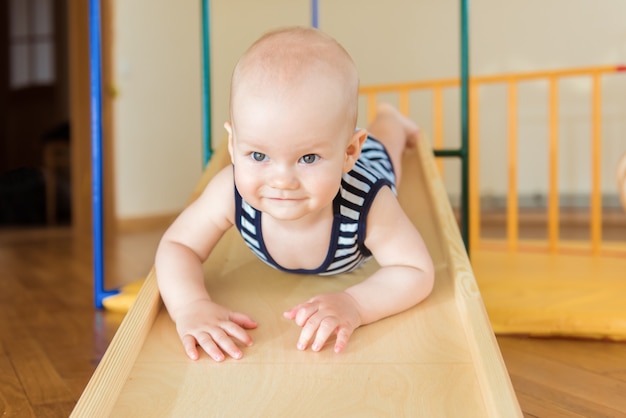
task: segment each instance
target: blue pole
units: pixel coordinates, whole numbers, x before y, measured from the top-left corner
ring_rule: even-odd
[[[91,105],[91,138],[92,178],[92,205],[94,276],[94,296],[96,308],[103,308],[102,300],[106,297],[116,293],[104,291],[104,270],[103,253],[104,249],[103,228],[102,156],[102,95],[101,82],[102,78],[101,69],[101,34],[100,5],[99,0],[90,0],[89,21],[90,67]]]
[[[311,24],[313,28],[319,28],[319,5],[318,0],[312,0],[311,3]]]
[[[209,0],[202,0],[202,63],[203,69],[202,78],[203,88],[202,99],[203,113],[202,117],[203,127],[203,165],[207,165],[212,155],[211,142],[211,86],[210,63],[210,5]]]

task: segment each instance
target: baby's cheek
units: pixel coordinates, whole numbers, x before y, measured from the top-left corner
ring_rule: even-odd
[[[315,184],[315,189],[318,190],[318,195],[325,195],[325,200],[333,200],[340,188],[341,180],[341,176],[331,176],[327,175],[325,176],[319,176],[314,180]]]
[[[245,193],[249,193],[254,190],[258,188],[262,184],[261,175],[255,170],[244,169],[246,168],[240,169],[238,166],[235,172],[235,185],[242,195]]]

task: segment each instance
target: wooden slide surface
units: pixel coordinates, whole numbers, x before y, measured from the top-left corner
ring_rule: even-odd
[[[298,351],[295,346],[301,329],[281,315],[284,310],[321,292],[337,291],[365,278],[377,267],[373,260],[355,273],[332,277],[290,275],[267,267],[248,250],[235,229],[230,230],[205,264],[206,284],[214,300],[250,315],[260,323],[259,327],[251,332],[256,344],[244,350],[244,358],[216,363],[205,355],[195,362],[186,358],[174,326],[160,300],[154,270],[149,275],[73,412],[72,417],[305,417],[346,416],[441,417],[522,417],[521,412],[492,330],[442,183],[437,173],[430,145],[422,139],[417,148],[405,154],[400,200],[426,241],[436,267],[435,289],[428,299],[412,309],[356,330],[343,354],[335,354],[329,344],[320,352]],[[223,146],[216,154],[194,192],[195,197],[212,175],[230,160]]]

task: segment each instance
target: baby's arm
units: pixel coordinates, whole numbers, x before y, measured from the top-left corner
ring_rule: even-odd
[[[216,175],[199,198],[186,208],[165,233],[158,247],[155,264],[158,284],[163,300],[173,321],[188,356],[194,360],[198,358],[197,344],[216,361],[224,360],[224,353],[234,358],[241,358],[242,352],[232,339],[237,340],[245,345],[252,345],[252,340],[245,329],[256,328],[256,322],[242,313],[234,312],[213,302],[206,290],[202,265],[226,230],[232,226],[234,213],[234,203],[232,167],[227,167]]]
[[[391,190],[385,187],[379,191],[368,216],[366,245],[372,252],[381,268],[364,281],[351,287],[340,293],[320,295],[285,312],[286,317],[295,320],[297,324],[303,328],[298,342],[298,349],[305,349],[311,343],[314,350],[319,350],[334,332],[337,336],[334,349],[337,353],[343,350],[352,333],[358,326],[368,324],[410,308],[426,298],[432,290],[434,282],[434,270],[431,258],[419,233],[405,214]]]

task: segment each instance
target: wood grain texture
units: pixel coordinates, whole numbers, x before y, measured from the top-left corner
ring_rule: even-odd
[[[42,350],[40,345],[31,338],[25,338],[12,340],[4,344],[7,353],[11,358],[15,372],[20,381],[29,400],[35,404],[41,404],[45,402],[53,402],[72,401],[73,399],[69,388],[67,387],[48,357]]]
[[[66,418],[72,411],[120,324],[124,316],[111,311],[94,309],[92,302],[91,265],[88,247],[72,238],[68,228],[0,230],[0,264],[2,271],[0,282],[0,415],[4,418],[43,417]],[[525,417],[625,417],[623,394],[626,390],[626,344],[598,340],[539,338],[499,335],[497,339],[514,387]],[[12,358],[3,346],[25,338],[37,343],[72,393],[73,402],[39,398],[41,405],[30,401],[15,370]],[[123,272],[149,272],[153,256],[145,248],[156,248],[156,242],[163,231],[147,232],[116,237],[116,247],[111,249],[112,257],[107,266]],[[591,379],[610,389],[590,397],[580,387],[581,378]],[[118,253],[133,254],[118,261]]]
[[[626,382],[626,345],[589,340],[557,339],[524,339],[509,337],[499,337],[499,343],[506,356],[506,363],[525,413],[529,416],[550,416],[619,417],[626,416],[626,399],[623,395]]]
[[[434,171],[432,152],[426,143],[406,156],[403,186],[400,190],[401,202],[424,236],[436,266],[436,284],[432,295],[420,305],[402,313],[358,329],[345,352],[338,356],[327,346],[319,353],[297,351],[295,345],[300,329],[282,317],[282,311],[318,293],[339,290],[365,278],[377,267],[374,261],[354,273],[331,278],[288,275],[269,268],[254,257],[234,230],[227,233],[205,264],[206,285],[215,301],[245,312],[259,321],[260,327],[252,332],[256,344],[244,350],[244,359],[217,364],[204,355],[196,363],[186,358],[170,318],[160,304],[153,272],[149,275],[139,296],[74,410],[72,416],[353,416],[522,416],[488,321],[443,188]],[[211,164],[196,190],[200,191],[217,163],[228,163],[223,147]]]
[[[483,397],[490,416],[503,416],[512,417],[521,415],[518,404],[511,401],[513,389],[488,318],[458,227],[434,159],[424,157],[432,152],[424,140],[418,143],[420,157],[419,164],[405,164],[406,169],[412,169],[412,179],[425,178],[424,185],[427,189],[427,197],[437,212],[437,229],[433,233],[438,234],[436,239],[442,246],[442,252],[447,255],[447,263],[448,273],[455,286],[454,295],[467,337],[468,345],[477,369]],[[417,208],[403,202],[411,214],[417,212]],[[420,175],[418,167],[423,171],[423,176]],[[415,224],[419,223],[419,219],[413,219]]]
[[[2,271],[0,282],[0,416],[5,417],[67,417],[84,389],[120,322],[122,316],[93,309],[91,293],[91,265],[89,247],[72,237],[69,229],[0,231],[0,264]]]
[[[3,388],[0,392],[0,410],[2,410],[4,416],[11,416],[34,417],[35,415],[30,403],[10,358],[4,350],[3,345],[0,345],[0,388]]]

